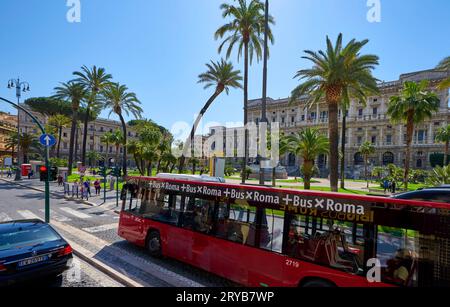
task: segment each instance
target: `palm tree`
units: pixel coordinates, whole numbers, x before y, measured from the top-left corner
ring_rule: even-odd
[[[70,136],[68,172],[69,177],[72,173],[72,169],[74,160],[75,142],[75,136],[77,128],[78,120],[78,113],[82,100],[85,99],[86,91],[82,85],[78,83],[72,81],[67,83],[63,83],[58,87],[55,88],[55,92],[54,98],[64,100],[70,101],[72,110],[72,122]]]
[[[18,138],[17,140],[18,134],[16,133],[10,133],[5,140],[5,149],[7,150],[11,150],[11,155],[13,161],[16,147],[18,143]]]
[[[446,166],[449,164],[448,157],[449,153],[450,133],[450,125],[448,125],[448,126],[440,128],[437,133],[436,136],[436,141],[441,142],[445,144],[445,151],[444,156],[445,154],[444,161],[444,166]]]
[[[77,71],[72,74],[78,77],[75,81],[81,84],[88,92],[87,98],[86,113],[84,120],[84,128],[82,148],[82,156],[81,161],[85,166],[86,158],[86,150],[88,129],[88,125],[89,119],[91,115],[91,110],[94,108],[99,108],[98,96],[105,87],[110,84],[110,80],[112,79],[112,75],[106,73],[104,68],[98,68],[94,65],[91,70],[87,66],[83,66],[80,72]]]
[[[98,152],[94,151],[90,151],[87,153],[87,157],[88,161],[90,167],[96,166],[98,161],[101,159],[101,155]]]
[[[360,146],[359,150],[361,154],[362,154],[364,158],[365,168],[365,178],[367,182],[367,190],[369,187],[369,180],[368,175],[369,177],[368,168],[368,161],[370,156],[374,154],[376,150],[374,145],[370,142],[366,141]]]
[[[140,106],[140,102],[137,98],[135,93],[129,92],[128,93],[128,89],[125,85],[121,85],[117,83],[112,83],[106,87],[102,94],[102,100],[104,109],[110,109],[110,114],[114,113],[119,116],[122,127],[123,139],[123,143],[127,145],[127,126],[125,121],[123,115],[129,116],[130,112],[136,119],[140,119],[143,111]],[[125,177],[127,174],[127,149],[125,145],[123,152],[123,171]]]
[[[102,143],[106,144],[106,148],[105,161],[104,166],[107,167],[108,167],[109,163],[109,144],[110,144],[113,137],[113,133],[111,132],[107,132],[103,134],[100,139],[101,143]]]
[[[433,186],[438,186],[448,184],[450,184],[450,165],[449,165],[442,167],[438,166],[432,171],[426,181],[428,185]]]
[[[66,116],[61,114],[57,114],[50,117],[48,121],[48,124],[56,128],[58,133],[58,141],[56,157],[60,159],[60,149],[62,134],[63,128],[68,128],[71,123],[71,119]]]
[[[120,129],[116,129],[111,135],[111,137],[110,142],[115,145],[115,150],[116,154],[115,158],[116,164],[119,164],[119,154],[120,146],[124,144],[124,137],[122,132]]]
[[[215,39],[221,39],[228,35],[222,42],[218,50],[220,54],[225,46],[228,45],[226,53],[227,60],[230,57],[234,47],[238,45],[238,61],[244,52],[244,125],[247,125],[248,119],[247,113],[248,97],[249,64],[252,65],[253,56],[256,55],[258,62],[262,57],[262,53],[264,42],[262,37],[265,30],[265,5],[258,0],[251,0],[248,4],[246,0],[239,0],[237,6],[226,4],[221,5],[222,14],[223,18],[231,17],[231,21],[218,29],[215,34]],[[245,156],[243,160],[242,173],[242,180],[245,184],[245,171],[248,159],[248,134],[246,131],[245,136]],[[268,38],[273,45],[274,39],[271,29],[268,28]],[[273,17],[269,15],[269,23],[273,25],[274,21]]]
[[[438,64],[437,69],[446,71],[448,75],[439,85],[439,89],[440,89],[444,90],[449,88],[450,86],[450,56],[445,58]]]
[[[292,91],[292,96],[289,102],[292,104],[303,95],[309,95],[308,102],[309,107],[324,98],[328,106],[329,121],[330,157],[330,182],[332,191],[338,192],[338,164],[339,158],[338,139],[339,135],[338,122],[338,110],[339,104],[343,101],[349,101],[352,95],[360,101],[365,101],[365,93],[369,91],[375,91],[377,87],[377,81],[372,75],[372,71],[378,63],[379,58],[375,55],[361,55],[360,51],[368,42],[368,40],[358,41],[352,39],[344,48],[342,44],[342,34],[339,34],[334,47],[331,41],[327,36],[327,50],[317,52],[306,50],[306,54],[303,58],[310,60],[314,65],[311,69],[307,69],[298,71],[294,78],[307,79]]]
[[[19,145],[21,150],[23,154],[23,159],[24,163],[27,163],[28,161],[29,154],[33,151],[38,148],[38,143],[35,136],[27,133],[22,133],[19,140]]]
[[[411,145],[413,138],[415,126],[432,117],[433,113],[439,110],[440,101],[437,95],[427,90],[429,86],[429,81],[423,80],[422,82],[418,83],[410,81],[405,82],[402,90],[399,96],[392,96],[390,99],[387,112],[393,123],[401,123],[406,124],[406,151],[405,164],[404,179],[405,189],[408,190],[408,183],[411,155]]]
[[[282,147],[280,150],[284,152],[289,152],[303,158],[303,164],[302,169],[304,177],[304,189],[309,190],[311,186],[311,180],[314,171],[315,159],[320,155],[329,153],[329,142],[328,138],[320,133],[318,129],[311,128],[307,128],[295,134],[287,136],[285,141],[281,142]]]
[[[200,112],[192,128],[190,135],[190,142],[186,141],[185,144],[185,149],[183,153],[181,165],[179,172],[182,173],[184,166],[185,155],[189,142],[191,145],[191,157],[194,157],[194,140],[197,127],[206,112],[220,94],[225,91],[228,96],[230,88],[242,88],[241,82],[240,70],[234,70],[232,63],[226,62],[223,58],[220,63],[211,61],[211,63],[206,65],[208,69],[207,72],[200,74],[198,83],[205,83],[204,90],[212,87],[216,88],[213,94],[208,100]]]

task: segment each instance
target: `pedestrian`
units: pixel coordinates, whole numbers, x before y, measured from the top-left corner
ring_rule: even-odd
[[[90,196],[91,196],[91,189],[90,191],[91,183],[89,178],[85,181],[84,185],[85,184],[86,193]]]
[[[8,169],[7,174],[7,178],[11,178],[12,177],[12,173],[11,169]]]
[[[96,195],[100,195],[101,189],[101,185],[99,180],[97,179],[94,183],[95,191]]]
[[[389,187],[389,182],[386,178],[383,182],[384,192],[386,194]]]
[[[62,186],[63,184],[63,178],[61,174],[59,174],[58,177],[57,182],[58,180],[58,186]]]
[[[396,184],[395,180],[394,181],[393,180],[391,184],[392,194],[396,194]]]

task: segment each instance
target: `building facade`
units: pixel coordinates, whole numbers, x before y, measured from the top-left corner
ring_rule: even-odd
[[[353,100],[347,114],[346,137],[346,175],[350,178],[361,178],[363,174],[363,158],[359,151],[359,147],[363,142],[368,141],[374,144],[377,152],[370,158],[370,167],[387,165],[392,163],[400,166],[404,166],[406,137],[406,125],[391,123],[387,110],[390,97],[399,95],[405,81],[413,81],[430,80],[430,90],[434,91],[440,98],[440,109],[432,118],[415,127],[414,138],[412,148],[412,167],[419,169],[430,169],[430,155],[434,153],[442,153],[445,145],[435,142],[435,136],[438,129],[450,123],[450,111],[448,103],[449,96],[448,91],[436,91],[436,85],[445,78],[446,73],[432,70],[428,70],[401,75],[397,81],[379,83],[380,95],[369,97],[365,105]],[[307,127],[319,128],[323,134],[328,135],[328,108],[325,101],[319,103],[309,108],[305,105],[308,97],[304,97],[293,105],[288,105],[289,98],[276,100],[267,98],[267,121],[272,122],[278,122],[281,130],[286,136]],[[290,175],[298,174],[302,162],[298,156],[288,154],[281,158],[282,164],[287,168]],[[261,119],[261,99],[248,101],[248,120],[258,125]],[[328,157],[324,155],[316,158],[316,163],[321,171],[321,176],[328,176]],[[340,130],[342,123],[342,112],[339,111]]]
[[[7,149],[7,140],[12,133],[17,133],[17,115],[11,115],[7,113],[0,112],[0,164],[3,165],[4,157],[11,157],[13,154],[12,149]],[[14,151],[18,150],[15,146]],[[14,152],[14,157],[16,156],[16,152]]]
[[[123,146],[119,146],[118,150],[114,144],[109,144],[108,149],[105,143],[101,142],[101,137],[107,132],[112,132],[118,129],[122,130],[121,122],[112,120],[99,118],[94,121],[89,122],[88,126],[86,152],[96,152],[103,156],[108,155],[108,159],[112,164],[112,159],[116,159],[117,156],[121,162],[123,151]],[[34,135],[39,134],[39,129],[30,117],[22,111],[19,116],[21,133],[34,134]],[[70,142],[70,128],[63,128],[60,149],[60,158],[68,159]],[[76,144],[76,155],[75,160],[78,161],[81,159],[81,153],[84,131],[84,127],[82,124],[77,128],[75,140]],[[49,117],[36,112],[31,111],[27,106],[23,105],[29,111],[45,126],[48,122]],[[137,134],[132,127],[127,127],[128,141],[136,138]],[[134,166],[134,162],[131,155],[129,156],[127,161],[129,166]],[[56,150],[56,145],[52,149],[53,157]],[[96,164],[100,161],[90,161]]]

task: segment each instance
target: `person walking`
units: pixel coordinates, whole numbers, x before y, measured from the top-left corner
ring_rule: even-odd
[[[393,182],[392,180],[391,187],[392,194],[396,194],[396,184],[395,179]]]
[[[90,182],[88,178],[83,184],[83,189],[84,193],[83,196],[86,196],[86,199],[91,195],[90,190]]]
[[[62,186],[63,184],[63,178],[61,174],[59,174],[57,179],[58,185],[58,186]]]
[[[99,180],[97,179],[94,183],[95,191],[96,195],[100,195],[101,191],[101,185]]]

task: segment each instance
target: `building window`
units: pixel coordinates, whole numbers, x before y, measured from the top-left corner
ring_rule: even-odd
[[[295,117],[293,115],[291,118],[291,122],[294,123],[295,121]]]
[[[67,137],[67,133],[63,133],[63,137],[67,138],[65,137]]]
[[[100,146],[100,151],[102,154],[104,149],[103,146]]]
[[[283,117],[281,118],[283,125],[285,122],[285,117]]]
[[[423,143],[425,139],[426,131],[424,130],[420,130],[419,129],[417,138],[419,143]]]
[[[360,136],[358,136],[357,141],[357,145],[361,145],[362,143],[362,137]]]
[[[386,142],[387,144],[391,144],[392,142],[392,135],[387,135],[386,138]]]
[[[276,121],[276,117],[273,117],[272,120],[273,123],[277,122]]]
[[[301,121],[305,121],[305,115],[302,115],[301,117]]]
[[[394,162],[394,154],[391,152],[387,152],[383,154],[383,165],[386,166],[390,164],[394,164],[395,160]]]
[[[67,149],[68,145],[65,141],[63,144],[63,148],[66,149]]]
[[[373,110],[373,115],[377,115],[378,113],[378,108],[374,107]]]
[[[104,127],[100,127],[100,132],[104,132]]]
[[[372,144],[376,144],[377,138],[376,136],[372,136],[371,140]]]
[[[359,109],[358,112],[358,116],[363,116],[363,109]]]
[[[362,154],[358,152],[358,153],[355,154],[354,159],[354,164],[356,165],[360,165],[364,163],[364,158]]]
[[[422,168],[423,167],[423,163],[422,159],[418,159],[416,165],[417,168]]]

